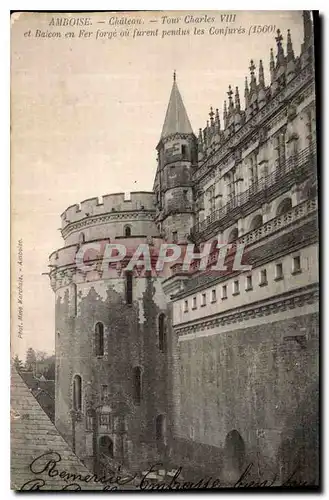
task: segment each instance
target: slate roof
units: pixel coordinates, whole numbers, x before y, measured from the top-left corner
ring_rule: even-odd
[[[51,458],[58,460],[56,453],[60,454],[61,459],[55,467],[59,472],[66,471],[71,474],[80,474],[82,478],[93,476],[91,472],[84,466],[58,431],[41,407],[14,367],[12,367],[11,374],[11,489],[20,490],[25,483],[33,480],[35,485],[39,485],[40,491],[47,490],[60,490],[72,483],[78,484],[82,490],[100,490],[104,489],[104,484],[93,481],[87,482],[72,477],[67,481],[57,475],[51,478],[47,472],[35,473],[30,470],[30,465],[34,459],[48,452],[52,454],[42,463],[46,464]],[[134,489],[130,485],[128,489]],[[39,466],[39,471],[43,468]]]
[[[174,79],[171,93],[167,110],[163,127],[161,135],[161,139],[177,133],[186,134],[193,134],[193,132],[185,107],[180,93],[177,84],[176,79]]]

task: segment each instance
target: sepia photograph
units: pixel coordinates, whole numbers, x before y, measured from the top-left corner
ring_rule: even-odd
[[[319,395],[319,253],[316,66],[315,35],[317,11],[278,10],[266,11],[223,11],[11,12],[11,330],[10,375],[11,489],[17,491],[214,491],[259,488],[291,491],[320,489]]]

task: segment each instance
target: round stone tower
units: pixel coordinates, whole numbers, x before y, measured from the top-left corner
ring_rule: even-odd
[[[133,469],[165,456],[169,440],[170,417],[168,410],[170,359],[170,333],[167,327],[166,299],[162,289],[161,278],[148,273],[141,274],[136,267],[127,273],[122,262],[108,264],[104,258],[108,244],[118,243],[128,249],[127,254],[131,254],[140,244],[155,245],[160,238],[155,222],[155,194],[146,192],[135,192],[126,200],[123,193],[104,196],[102,202],[94,198],[68,208],[62,215],[62,235],[66,245],[50,255],[50,281],[56,297],[56,381],[55,424],[79,457],[95,472],[101,472],[115,461]]]
[[[197,160],[197,141],[188,118],[181,95],[179,91],[174,72],[174,80],[160,140],[157,147],[158,155],[158,165],[154,188],[157,206],[156,222],[161,233],[166,240],[176,243],[185,243],[190,230],[194,223],[194,206],[192,186],[192,176]]]

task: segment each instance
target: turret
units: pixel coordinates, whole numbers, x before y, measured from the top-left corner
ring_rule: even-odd
[[[158,203],[157,222],[163,236],[167,241],[182,242],[187,242],[187,237],[194,222],[193,217],[192,173],[197,161],[197,140],[193,132],[176,80],[176,74],[174,73],[173,84],[161,136],[157,149],[159,153],[157,172],[157,184],[156,188]],[[202,135],[199,139],[199,146],[202,147]],[[211,117],[213,127],[213,113]]]

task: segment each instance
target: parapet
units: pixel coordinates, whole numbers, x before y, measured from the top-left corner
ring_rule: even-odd
[[[128,195],[124,193],[117,193],[105,195],[101,198],[97,198],[97,197],[84,200],[80,204],[76,204],[68,207],[61,215],[62,223],[62,228],[73,222],[79,221],[87,217],[105,214],[111,212],[136,211],[154,211],[156,198],[154,192],[139,191],[141,192],[133,192]]]

